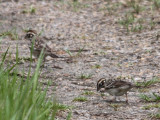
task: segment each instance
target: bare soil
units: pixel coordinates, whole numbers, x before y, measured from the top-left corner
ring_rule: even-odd
[[[24,38],[25,33],[24,30],[31,28],[41,32],[42,30],[42,39],[45,39],[53,49],[57,55],[66,57],[64,58],[52,59],[48,57],[40,76],[40,82],[45,83],[51,82],[52,83],[49,87],[48,96],[50,97],[54,93],[58,102],[66,105],[73,106],[72,113],[72,120],[133,120],[142,120],[157,119],[150,116],[159,112],[159,108],[143,109],[143,107],[149,104],[154,104],[154,102],[148,103],[139,98],[140,94],[149,94],[153,92],[159,94],[159,89],[160,85],[158,83],[142,92],[138,90],[133,90],[128,93],[129,104],[125,104],[125,96],[121,96],[119,101],[113,103],[107,102],[107,98],[111,100],[112,96],[106,95],[104,100],[96,90],[96,82],[103,77],[107,78],[110,74],[117,77],[122,76],[126,76],[134,79],[135,82],[139,81],[150,80],[155,76],[160,77],[160,70],[159,72],[160,64],[160,41],[159,37],[160,27],[160,17],[159,15],[160,9],[153,9],[153,1],[147,0],[136,0],[143,10],[138,13],[133,13],[133,9],[128,6],[128,1],[122,0],[118,1],[114,0],[110,1],[104,0],[80,0],[77,4],[69,0],[27,0],[19,0],[18,2],[10,1],[0,1],[0,33],[12,30],[12,33],[15,29],[19,39],[14,40],[11,36],[3,37],[1,40],[1,54],[6,51],[7,47],[10,46],[11,59],[13,62],[15,58],[16,46],[18,44],[20,58],[26,58],[30,56],[30,52],[28,47],[27,42]],[[126,13],[132,13],[136,19],[142,20],[141,25],[142,23],[143,29],[141,30],[135,30],[127,32],[126,28],[120,24],[120,21],[125,19]],[[61,120],[65,119],[69,111],[65,110],[58,113],[57,119]],[[20,69],[27,71],[29,67],[29,61],[23,61],[20,65]],[[68,53],[64,51],[64,49],[73,50],[78,50],[82,48],[88,51],[76,52],[71,52],[72,57]],[[84,97],[88,100],[83,102],[76,101],[72,101],[77,97]],[[94,92],[92,95],[88,95],[82,94],[86,91]],[[81,79],[82,75],[86,76],[92,76],[85,79]],[[35,69],[36,61],[33,65],[33,70]],[[130,79],[127,79],[131,82],[134,82]],[[73,59],[68,60],[68,57]],[[154,26],[151,25],[152,22]]]

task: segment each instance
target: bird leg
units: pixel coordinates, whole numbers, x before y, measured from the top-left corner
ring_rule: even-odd
[[[126,103],[128,103],[128,97],[126,92],[125,96],[126,94]]]
[[[114,96],[114,101],[116,101],[116,96]]]

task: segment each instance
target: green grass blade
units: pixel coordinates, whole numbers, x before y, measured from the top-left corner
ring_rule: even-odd
[[[2,67],[6,58],[7,52],[8,54],[9,47],[8,47],[2,59],[2,61],[0,65],[0,69]]]
[[[72,114],[72,112],[69,112],[67,118],[67,120],[71,120]]]

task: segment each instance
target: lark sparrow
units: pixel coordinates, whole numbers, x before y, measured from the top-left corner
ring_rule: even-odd
[[[47,56],[51,56],[53,58],[63,58],[61,57],[60,57],[52,53],[52,49],[46,44],[45,45],[45,41],[42,40],[39,36],[35,30],[30,29],[29,31],[28,29],[26,36],[25,34],[25,39],[30,41],[29,44],[29,46],[30,50],[31,50],[33,42],[34,42],[33,49],[33,55],[37,58],[38,58],[41,52],[42,48],[44,48],[44,62]]]
[[[125,94],[126,96],[126,102],[128,102],[127,93],[131,88],[135,87],[137,87],[133,85],[129,82],[127,82],[120,79],[122,78],[116,79],[110,79],[106,80],[105,78],[100,78],[102,79],[98,80],[97,85],[97,91],[104,92],[106,92],[113,96],[115,96],[115,100],[116,100],[116,96],[121,96]]]

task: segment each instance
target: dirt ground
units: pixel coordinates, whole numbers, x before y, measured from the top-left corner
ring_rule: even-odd
[[[133,79],[127,79],[131,82],[139,82],[151,80],[154,77],[160,77],[160,38],[159,40],[160,32],[160,9],[154,7],[152,0],[134,0],[141,7],[140,12],[136,12],[131,6],[130,8],[129,0],[81,0],[75,3],[69,0],[21,0],[17,2],[6,0],[0,2],[0,34],[9,31],[15,35],[11,35],[1,38],[1,53],[3,53],[10,44],[11,59],[14,61],[17,43],[19,50],[19,57],[26,58],[30,56],[30,52],[28,47],[27,42],[24,38],[25,33],[24,30],[31,28],[37,30],[38,32],[42,32],[42,37],[54,50],[57,55],[67,57],[63,58],[53,59],[48,57],[44,67],[40,76],[40,82],[45,83],[51,82],[52,83],[49,87],[48,96],[50,97],[54,92],[58,102],[73,107],[71,120],[141,120],[158,119],[151,115],[159,113],[159,108],[144,109],[145,106],[156,102],[147,102],[139,98],[140,94],[148,94],[155,93],[159,94],[160,91],[158,83],[142,91],[138,90],[133,90],[128,93],[129,104],[125,104],[125,96],[120,96],[120,101],[112,103],[106,101],[107,99],[111,99],[113,97],[107,94],[106,95],[104,100],[96,90],[96,82],[103,77],[107,78],[110,74],[117,77],[126,76]],[[134,17],[134,22],[128,25],[128,30],[123,22],[127,19],[126,14],[132,14]],[[60,111],[57,116],[57,120],[64,120],[68,114],[69,110],[64,111]],[[19,68],[27,70],[29,66],[29,61],[22,61]],[[78,50],[83,48],[85,50],[80,52],[71,52],[71,55],[63,50]],[[82,97],[86,99],[82,102],[74,99],[78,97]],[[36,61],[33,65],[33,70],[35,69]]]

